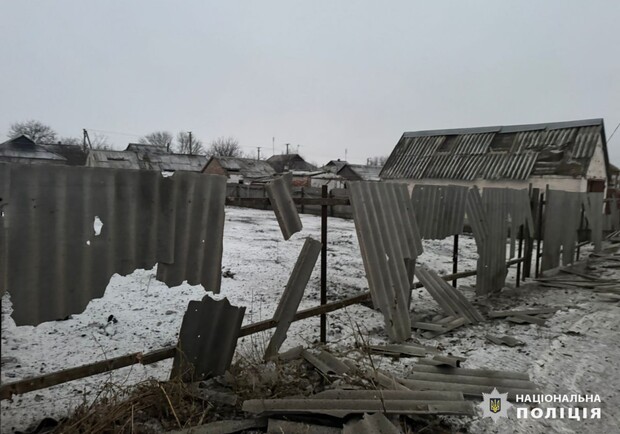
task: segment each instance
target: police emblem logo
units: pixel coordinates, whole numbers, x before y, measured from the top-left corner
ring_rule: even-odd
[[[499,413],[501,410],[501,398],[492,398],[489,400],[490,406],[490,411],[494,413]]]
[[[508,409],[513,406],[508,400],[508,393],[499,393],[495,387],[491,393],[482,393],[483,397],[483,402],[479,404],[480,408],[482,409],[483,417],[491,417],[495,423],[502,417],[508,417]]]

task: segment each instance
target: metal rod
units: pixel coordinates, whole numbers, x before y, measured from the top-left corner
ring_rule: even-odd
[[[177,349],[174,345],[146,353],[135,353],[92,363],[85,365],[1,385],[0,390],[0,400],[9,399],[16,394],[21,394],[50,387],[79,379],[138,364],[146,365],[174,357]],[[356,296],[296,312],[293,321],[298,321],[341,309],[348,306],[371,300],[370,292],[365,292]],[[277,327],[277,321],[270,319],[243,326],[240,331],[239,338]],[[476,275],[477,270],[472,270],[444,276],[441,277],[447,281]],[[524,258],[517,258],[507,262],[507,266],[523,262]],[[419,288],[423,286],[420,282],[415,282],[411,289]]]
[[[542,230],[543,224],[542,226],[543,214],[543,207],[545,202],[545,198],[544,193],[541,193],[538,209],[537,234],[536,259],[535,270],[535,277],[538,278],[539,276],[539,271],[541,252]]]
[[[322,307],[327,303],[327,229],[328,207],[325,203],[321,207],[321,241],[322,245],[321,250],[321,267],[320,274],[321,286],[320,301]],[[320,319],[320,343],[326,343],[326,338],[327,318],[325,313],[322,313]],[[327,185],[322,185],[322,198],[327,199],[328,195]]]
[[[583,229],[584,223],[584,210],[582,206],[581,208],[580,223],[578,233],[580,236],[582,232],[584,228]],[[576,249],[576,261],[579,261],[581,244],[580,245],[580,241],[578,238],[578,243]]]
[[[454,234],[453,255],[453,267],[452,271],[455,275],[458,271],[458,257],[459,239],[458,234]],[[452,280],[452,285],[455,289],[457,286],[457,279]]]
[[[524,226],[520,224],[519,231],[519,237],[518,252],[518,256],[521,257],[522,256],[523,246],[523,240]],[[516,286],[518,287],[520,286],[521,272],[522,268],[522,264],[518,262],[517,267],[516,282]]]

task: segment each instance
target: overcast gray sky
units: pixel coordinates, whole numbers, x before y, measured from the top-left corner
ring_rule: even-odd
[[[220,136],[236,136],[247,153],[262,145],[262,155],[272,155],[272,136],[277,154],[289,143],[310,161],[321,163],[348,155],[349,161],[363,163],[367,157],[389,154],[403,132],[426,129],[531,123],[604,117],[608,137],[620,120],[620,0],[422,1],[168,1],[53,1],[1,1],[0,67],[0,138],[14,121],[37,119],[54,127],[61,136],[81,136],[81,128],[104,130],[115,148],[124,148],[128,142],[154,130],[189,131],[206,142]],[[620,130],[609,144],[612,162],[620,163]]]

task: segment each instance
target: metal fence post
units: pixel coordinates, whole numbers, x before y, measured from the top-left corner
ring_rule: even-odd
[[[519,235],[518,254],[518,258],[522,258],[523,245],[523,241],[524,225],[520,225],[519,230]],[[517,265],[516,286],[519,287],[520,285],[521,274],[522,266],[520,261]]]
[[[536,259],[535,264],[535,277],[537,278],[539,277],[539,273],[540,257],[542,236],[543,218],[543,209],[546,199],[545,194],[541,193],[538,210],[537,233]]]
[[[327,301],[327,227],[328,207],[326,203],[328,196],[327,185],[323,185],[321,193],[323,200],[321,207],[321,241],[322,245],[321,250],[321,268],[320,272],[321,288],[320,299],[321,305],[325,305]],[[322,313],[320,319],[320,343],[326,343],[326,331],[327,321],[326,314]]]
[[[458,271],[458,257],[459,239],[458,234],[454,234],[453,253],[453,269],[452,271],[455,275]],[[457,279],[453,279],[452,285],[455,289],[457,286]]]

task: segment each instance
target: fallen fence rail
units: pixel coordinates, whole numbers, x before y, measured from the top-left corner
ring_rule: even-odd
[[[138,364],[146,365],[151,364],[174,357],[176,350],[175,345],[146,353],[138,352],[64,370],[1,385],[0,390],[0,400],[10,399],[14,395],[21,394],[54,386],[64,383],[87,377]],[[348,306],[371,300],[370,292],[365,292],[356,296],[299,311],[295,315],[293,321],[298,321],[341,309]],[[242,326],[238,337],[247,336],[276,327],[278,321],[270,319]],[[444,280],[448,281],[477,275],[476,270],[472,270],[443,276]],[[523,262],[524,258],[516,258],[506,262],[506,267]],[[412,285],[412,289],[424,287],[419,281]]]
[[[328,206],[343,205],[350,205],[350,202],[348,198],[309,198],[303,197],[301,198],[293,197],[293,202],[298,205],[324,205]],[[228,196],[226,199],[226,205],[234,206],[255,205],[255,206],[262,205],[269,205],[270,203],[269,198],[243,198]]]

